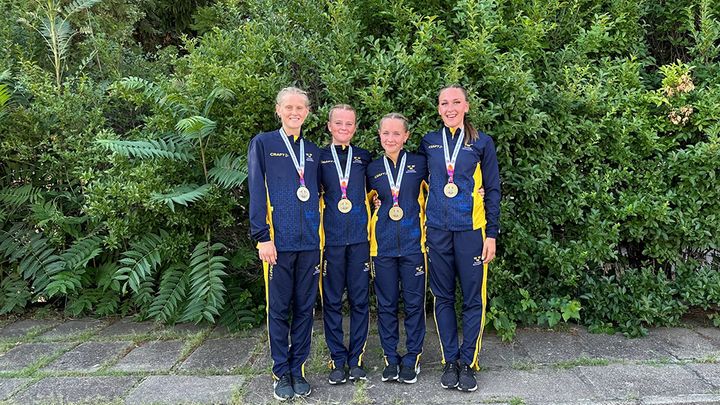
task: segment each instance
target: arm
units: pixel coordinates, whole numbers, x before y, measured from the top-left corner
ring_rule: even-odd
[[[499,170],[495,146],[492,139],[488,137],[482,150],[483,152],[481,165],[483,180],[483,187],[485,191],[484,202],[487,223],[486,232],[486,240],[483,249],[483,255],[485,263],[489,263],[495,257],[495,240],[499,233],[499,223],[501,194]]]
[[[267,191],[265,180],[264,151],[261,143],[256,136],[251,142],[248,154],[248,187],[250,194],[250,221],[251,235],[258,243],[259,255],[260,259],[273,265],[276,263],[277,255],[274,243],[270,237],[270,231],[267,219],[268,214]]]

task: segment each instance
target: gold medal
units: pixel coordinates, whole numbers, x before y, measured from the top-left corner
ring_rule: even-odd
[[[296,194],[299,200],[305,202],[309,200],[310,198],[310,192],[308,188],[304,186],[301,186],[297,189]]]
[[[344,198],[339,201],[337,206],[339,211],[344,214],[350,212],[352,208],[352,203],[349,199],[345,198]]]
[[[447,183],[444,187],[444,193],[448,198],[452,198],[456,196],[457,195],[459,190],[458,189],[457,185],[454,183]]]
[[[397,221],[399,221],[403,216],[403,209],[398,206],[393,206],[390,210],[389,212],[389,216],[392,220]]]

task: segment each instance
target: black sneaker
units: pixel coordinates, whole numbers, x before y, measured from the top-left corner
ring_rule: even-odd
[[[385,367],[385,368],[382,375],[382,382],[398,380],[399,376],[399,366],[396,364],[390,364]]]
[[[421,370],[419,366],[415,368],[410,366],[405,366],[401,366],[398,380],[405,383],[412,384],[417,381],[417,376]]]
[[[349,378],[351,382],[353,382],[361,380],[367,380],[367,374],[365,370],[364,370],[362,366],[355,366],[350,368],[349,374]]]
[[[443,373],[441,377],[441,386],[446,389],[452,388],[456,388],[458,386],[459,374],[459,368],[456,361],[447,362],[446,363],[443,369]]]
[[[291,374],[287,373],[278,380],[273,382],[274,394],[274,398],[278,400],[283,401],[293,398],[295,394],[293,387],[292,380],[290,375]]]
[[[342,384],[346,383],[347,379],[346,373],[344,367],[337,367],[333,368],[329,374],[329,378],[328,379],[329,383],[333,385]]]
[[[463,364],[459,372],[458,384],[457,388],[461,391],[468,392],[474,392],[477,388],[477,382],[475,376],[475,372],[468,364]]]
[[[307,381],[303,376],[292,376],[292,386],[295,396],[304,397],[308,396],[312,392],[310,385]]]

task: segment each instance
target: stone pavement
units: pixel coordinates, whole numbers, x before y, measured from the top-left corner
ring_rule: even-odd
[[[439,346],[433,320],[429,317],[420,377],[415,385],[381,382],[382,354],[375,328],[371,328],[365,358],[370,380],[364,383],[331,386],[326,383],[327,350],[323,341],[321,320],[316,320],[312,354],[305,368],[314,390],[310,398],[294,400],[294,403],[333,404],[720,404],[720,329],[697,324],[686,328],[652,328],[648,337],[639,339],[589,334],[583,327],[567,326],[561,331],[519,329],[514,343],[504,343],[491,333],[485,334],[481,358],[482,372],[478,373],[479,389],[474,394],[440,389],[439,378],[441,370]],[[267,337],[263,328],[232,334],[220,327],[185,325],[165,326],[128,319],[84,319],[75,320],[43,319],[0,320],[0,404],[56,404],[73,403],[96,404],[258,404],[273,403]]]

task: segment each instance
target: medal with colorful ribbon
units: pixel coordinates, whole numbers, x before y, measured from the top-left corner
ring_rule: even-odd
[[[353,152],[352,147],[348,145],[348,151],[345,170],[343,173],[339,158],[334,145],[330,145],[332,155],[339,181],[342,196],[337,206],[339,211],[344,214],[350,212],[352,208],[352,203],[347,196],[347,190],[349,182]]]
[[[452,157],[450,156],[446,133],[446,128],[443,128],[442,138],[445,163],[448,176],[448,182],[444,187],[444,193],[448,198],[452,198],[457,195],[459,190],[457,185],[454,182],[454,176],[456,161],[462,145],[463,138],[462,130],[458,129],[457,139],[453,150]]]
[[[395,221],[399,221],[403,216],[403,210],[399,206],[399,194],[406,163],[407,153],[401,158],[397,179],[394,179],[386,156],[383,156],[383,160],[392,195],[393,205],[389,212],[390,218]]]
[[[310,190],[306,187],[304,178],[305,158],[305,151],[303,139],[300,139],[300,159],[296,158],[295,154],[285,131],[281,127],[280,134],[282,139],[288,151],[299,176],[300,185],[297,190],[296,194],[299,200],[304,202],[309,200],[310,196]]]

